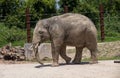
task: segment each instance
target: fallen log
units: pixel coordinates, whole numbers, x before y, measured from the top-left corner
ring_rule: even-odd
[[[115,60],[114,63],[120,63],[120,60]]]
[[[25,53],[24,49],[23,49],[20,47],[12,47],[7,45],[7,46],[2,47],[0,50],[0,59],[9,60],[16,61],[14,60],[20,61],[25,60],[25,54],[23,53]]]

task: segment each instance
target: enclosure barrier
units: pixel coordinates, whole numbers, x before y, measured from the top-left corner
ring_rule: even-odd
[[[104,41],[105,37],[105,33],[106,33],[104,26],[108,25],[105,23],[103,23],[107,20],[108,22],[113,19],[117,19],[115,18],[120,19],[120,17],[117,17],[113,16],[115,17],[108,16],[108,18],[107,19],[103,16],[108,13],[106,12],[105,12],[103,7],[105,7],[101,4],[99,7],[99,17],[94,17],[93,19],[101,21],[99,22],[99,26],[100,25],[98,29],[99,30],[100,28],[100,37],[101,41]],[[20,16],[25,17],[26,17],[25,21],[24,19],[22,23],[25,23],[27,32],[26,34],[27,34],[26,38],[28,39],[26,39],[27,43],[30,43],[32,39],[31,38],[31,27],[34,22],[35,25],[38,20],[33,21],[32,19],[31,21],[32,17],[33,14],[30,13],[29,8],[28,6],[25,11],[26,14],[24,15],[15,15],[16,19],[18,17],[22,17]],[[7,16],[2,16],[0,13],[0,22],[4,22],[2,23],[7,22],[3,19],[9,17]],[[50,13],[45,13],[42,15],[47,16],[47,15],[51,16],[58,15],[56,13],[48,14]],[[68,8],[65,4],[64,9],[64,13],[67,13],[68,12]],[[16,24],[20,24],[22,22],[16,22],[18,21],[14,22],[11,22],[11,24],[16,25]],[[80,12],[84,14],[85,13],[89,14],[91,12]],[[117,25],[120,25],[120,23],[118,22],[114,23]],[[4,34],[3,35],[1,34],[0,35],[2,35],[3,38],[4,37],[6,36],[3,36]],[[110,24],[114,26],[114,25],[110,23],[111,24],[107,23],[110,25]],[[0,30],[1,33],[2,31],[3,30]]]

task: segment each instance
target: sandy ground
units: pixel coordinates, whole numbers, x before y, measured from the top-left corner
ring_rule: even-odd
[[[26,64],[0,64],[0,78],[120,78],[120,63],[114,63],[114,62],[110,60],[108,61],[99,61],[99,63],[97,64],[91,64],[93,65],[86,63],[74,65],[71,64],[69,65],[62,64],[58,67],[51,67],[50,64],[47,63],[43,66],[39,65],[38,63]]]

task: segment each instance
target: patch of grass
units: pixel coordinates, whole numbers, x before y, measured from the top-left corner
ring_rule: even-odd
[[[120,41],[120,36],[118,37],[106,37],[105,40],[107,42],[118,41]]]
[[[12,46],[22,46],[23,47],[25,43],[25,40],[22,40],[18,41],[14,41],[12,44]]]
[[[99,57],[98,60],[120,60],[120,56],[115,56],[117,57]],[[85,61],[90,61],[92,59],[90,58],[85,58],[81,60],[83,61],[87,62]]]
[[[101,57],[97,59],[99,60],[120,60],[120,56],[115,56],[117,57]]]
[[[120,33],[113,31],[107,31],[106,29],[105,38],[104,42],[109,42],[116,41],[120,41]],[[100,31],[98,31],[98,42],[101,42]]]
[[[119,36],[115,37],[110,37],[106,36],[104,41],[102,42],[111,42],[116,41],[120,41],[120,36],[118,37]],[[101,41],[102,43],[101,39],[98,39],[99,44]]]

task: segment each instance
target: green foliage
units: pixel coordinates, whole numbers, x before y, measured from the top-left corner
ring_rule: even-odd
[[[6,26],[10,28],[15,27],[21,28],[22,29],[26,27],[25,24],[25,20],[24,22],[25,18],[25,17],[21,15],[20,16],[14,15],[8,15],[5,20],[5,22],[4,22]]]
[[[62,6],[67,5],[68,7],[69,12],[80,13],[87,16],[88,17],[94,22],[98,30],[98,38],[100,41],[100,23],[99,18],[100,20],[99,16],[100,18],[99,13],[99,7],[100,9],[99,5],[102,4],[104,8],[104,15],[105,19],[104,17],[105,31],[105,37],[106,37],[105,41],[109,41],[120,40],[120,21],[119,23],[120,19],[120,0],[91,0],[93,1],[87,0],[60,0],[60,2],[59,2],[61,6],[60,12],[61,11],[62,13],[61,8],[63,10],[64,7]]]
[[[25,15],[25,5],[24,1],[16,0],[3,0],[0,2],[1,6],[0,9],[1,7],[0,15],[1,13],[2,18],[0,18],[2,21],[2,19],[6,22],[4,22],[6,25],[7,26],[10,28],[15,26],[21,28],[25,28],[25,24],[24,26],[25,22],[25,16],[22,15]]]
[[[15,43],[19,41],[22,42],[24,41],[25,43],[26,39],[26,31],[24,30],[22,30],[16,27],[9,28],[7,27],[2,23],[0,23],[0,29],[1,27],[0,31],[1,35],[0,33],[0,44],[1,42],[0,46],[10,43]],[[21,46],[23,43],[20,43]]]
[[[110,32],[111,31],[120,33],[120,25],[119,27],[120,23],[119,20],[120,22],[120,17],[117,15],[113,15],[107,14],[104,19],[105,19],[105,28],[107,31],[105,32]]]
[[[104,9],[107,13],[108,11],[110,15],[116,15],[116,14],[120,16],[120,5],[119,7],[120,3],[120,0],[103,0],[104,8]]]
[[[91,0],[93,1],[87,0],[60,0],[60,2],[59,2],[61,6],[60,12],[61,11],[62,13],[61,8],[63,10],[64,7],[62,6],[67,5],[68,7],[69,12],[70,12],[80,13],[87,16],[92,19],[92,20],[95,24],[98,29],[99,25],[98,27],[99,19],[99,5],[102,4],[103,4],[104,8],[104,11],[111,15],[118,15],[120,18],[120,5],[119,7],[120,3],[120,0]]]
[[[69,12],[80,13],[87,16],[87,17],[91,18],[92,21],[96,24],[100,21],[98,20],[99,18],[99,5],[98,1],[94,0],[93,1],[85,0],[60,0],[60,5],[62,5],[61,8],[63,11],[63,6],[65,5],[69,6],[68,7]],[[95,26],[98,28],[98,25]]]
[[[68,6],[69,12],[73,11],[75,7],[76,8],[78,4],[79,6],[79,0],[60,0],[59,4],[61,5],[61,11],[63,11],[64,6]]]
[[[26,1],[22,0],[2,0],[0,3],[2,6],[1,5],[2,9],[1,7],[2,10],[0,10],[0,14],[2,14],[2,16],[6,16],[5,17],[1,19],[6,19],[4,20],[6,25],[6,26],[10,27],[15,26],[21,28],[25,28],[25,11],[28,6],[30,9],[30,14],[32,14],[31,17],[31,21],[35,21],[40,19],[42,18],[46,18],[52,16],[53,13],[56,13],[55,4],[55,0],[24,0]],[[31,22],[32,26],[33,27],[34,27],[36,22]]]
[[[102,4],[103,4],[104,8],[104,13],[105,35],[105,41],[109,41],[120,40],[120,5],[120,0],[84,0],[59,0],[60,8],[56,13],[55,2],[55,0],[0,0],[0,16],[4,16],[2,17],[0,17],[0,22],[3,21],[5,22],[1,23],[0,24],[0,46],[8,43],[11,42],[15,45],[23,45],[23,44],[26,40],[26,33],[24,29],[26,28],[25,23],[25,11],[28,6],[30,9],[31,23],[31,27],[33,27],[34,29],[36,22],[40,19],[47,18],[57,14],[63,13],[63,8],[66,4],[68,7],[69,12],[80,13],[89,17],[95,24],[98,30],[98,38],[100,41],[100,27],[99,22],[100,24],[99,17],[99,5]]]
[[[26,1],[22,0],[1,0],[0,3],[1,7],[0,11],[0,15],[3,16],[0,20],[4,21],[4,23],[0,23],[0,29],[1,27],[0,31],[1,35],[0,33],[0,46],[7,44],[12,41],[13,45],[23,45],[26,40],[26,30],[22,30],[26,28],[25,23],[25,11],[28,6],[30,9],[30,14],[32,14],[31,17],[31,27],[35,27],[35,25],[36,21],[42,18],[46,18],[52,16],[53,13],[56,13],[55,6],[55,0],[24,0]],[[33,21],[35,22],[32,22]]]
[[[84,0],[85,1],[82,0],[80,2],[79,0],[79,5],[76,6],[76,8],[74,8],[73,12],[77,13],[75,12],[80,13],[90,18],[95,24],[97,28],[100,26],[97,25],[99,21],[99,4],[96,0],[92,1]]]
[[[116,15],[112,15],[109,14],[105,15],[104,21],[105,19],[104,23],[105,21],[105,37],[106,35],[105,41],[111,41],[120,40],[120,21],[119,23],[120,19],[120,18],[117,18],[120,16]]]
[[[1,7],[2,11],[2,15],[5,16],[9,14],[11,14],[15,13],[17,8],[18,8],[19,4],[19,0],[2,0],[1,2],[0,0],[0,4],[2,8]]]
[[[33,0],[33,2],[31,1],[29,0],[28,2],[30,3],[31,2],[31,7],[30,5],[31,11],[32,15],[33,13],[31,20],[36,20],[50,17],[53,16],[51,15],[56,13],[55,4],[55,0],[34,0],[36,1]]]

